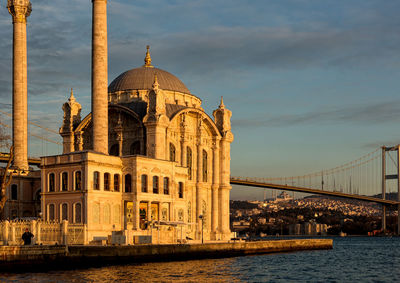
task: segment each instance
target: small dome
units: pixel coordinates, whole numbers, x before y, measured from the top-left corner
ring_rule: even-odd
[[[175,91],[187,94],[190,94],[190,92],[186,86],[175,76],[168,72],[157,68],[143,66],[143,67],[132,69],[123,73],[113,80],[109,86],[108,91],[109,93],[113,93],[118,91],[135,90],[149,90],[153,88],[152,86],[154,82],[154,76],[157,75],[160,90],[161,89]]]

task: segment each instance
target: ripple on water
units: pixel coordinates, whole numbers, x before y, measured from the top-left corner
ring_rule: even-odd
[[[334,250],[308,251],[302,252],[241,257],[225,259],[193,260],[189,261],[135,264],[78,270],[56,271],[45,273],[11,274],[0,274],[1,282],[125,282],[261,282],[397,282],[400,277],[400,238],[334,238]]]

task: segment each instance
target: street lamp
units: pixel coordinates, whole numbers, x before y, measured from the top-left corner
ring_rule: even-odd
[[[202,227],[201,231],[201,235],[202,245],[204,243],[203,232],[203,215],[199,215],[199,219],[201,220],[201,229]]]

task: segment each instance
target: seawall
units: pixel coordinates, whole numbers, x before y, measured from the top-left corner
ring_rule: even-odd
[[[49,270],[54,269],[77,268],[136,262],[167,261],[173,261],[193,259],[212,258],[219,258],[249,255],[307,250],[329,249],[333,248],[333,239],[294,239],[292,240],[274,240],[268,241],[246,242],[214,243],[173,245],[145,245],[123,246],[7,246],[0,246],[0,272],[11,271],[22,272],[36,270]]]

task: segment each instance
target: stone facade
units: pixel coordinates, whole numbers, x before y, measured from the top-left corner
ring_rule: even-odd
[[[93,0],[92,71],[92,113],[81,119],[81,106],[76,100],[72,91],[68,100],[62,107],[64,115],[60,131],[63,141],[63,153],[59,155],[42,157],[40,171],[29,171],[27,160],[27,152],[24,145],[27,141],[26,120],[27,111],[26,94],[26,19],[32,9],[29,0],[9,1],[7,6],[14,19],[14,109],[21,117],[14,116],[13,121],[15,129],[23,130],[20,136],[14,131],[14,144],[16,156],[14,162],[19,172],[28,171],[26,176],[15,179],[15,182],[25,182],[23,192],[32,176],[32,198],[39,194],[38,181],[41,180],[41,202],[42,216],[45,220],[66,221],[72,224],[85,224],[87,241],[102,239],[118,232],[128,236],[148,236],[156,225],[158,241],[176,237],[172,231],[179,226],[182,239],[226,240],[230,238],[229,218],[230,166],[230,145],[233,140],[230,122],[232,112],[225,108],[223,100],[213,114],[213,119],[204,112],[201,99],[192,94],[178,78],[163,70],[153,67],[148,46],[144,66],[127,71],[119,76],[107,87],[107,0]],[[24,216],[25,212],[18,212],[18,217]]]

